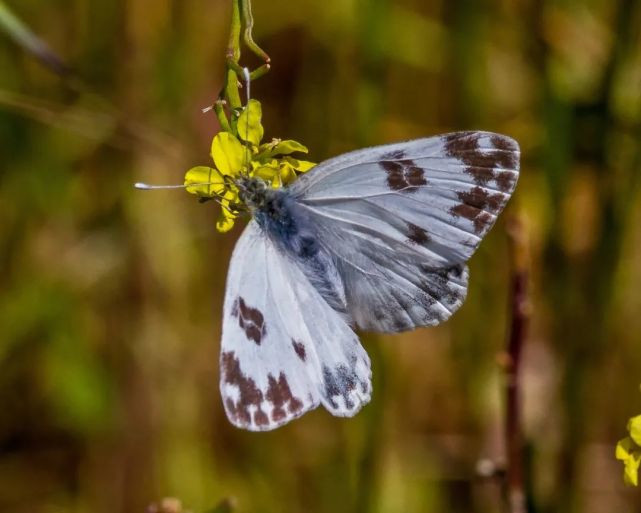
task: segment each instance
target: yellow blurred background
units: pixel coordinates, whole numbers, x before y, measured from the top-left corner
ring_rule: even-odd
[[[48,69],[4,31],[0,39],[0,511],[16,513],[144,512],[149,504],[170,495],[194,513],[206,513],[225,498],[234,497],[237,512],[504,512],[499,481],[478,476],[479,461],[504,465],[504,378],[498,362],[508,340],[510,267],[505,219],[519,217],[527,233],[530,262],[531,319],[523,360],[526,489],[530,512],[639,512],[639,491],[624,488],[613,450],[630,416],[641,413],[641,196],[641,2],[634,0],[254,0],[255,39],[272,56],[272,71],[254,83],[251,94],[263,103],[266,137],[295,138],[309,147],[315,162],[357,147],[468,129],[494,130],[516,138],[522,147],[522,175],[512,203],[471,261],[470,291],[464,307],[444,326],[393,336],[363,336],[374,367],[373,402],[353,419],[335,419],[321,409],[271,433],[243,433],[227,423],[219,396],[217,367],[224,282],[230,253],[243,223],[224,236],[215,232],[216,204],[200,204],[182,191],[139,192],[133,182],[180,183],[187,168],[208,163],[209,143],[219,128],[214,114],[201,112],[221,90],[231,8],[229,0],[5,0],[4,4],[73,69],[76,78],[66,79]],[[240,62],[254,66],[260,62],[245,54]]]

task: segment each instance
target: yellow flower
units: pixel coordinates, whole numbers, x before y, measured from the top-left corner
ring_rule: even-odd
[[[213,139],[211,146],[211,155],[215,167],[199,166],[190,169],[185,176],[186,191],[197,196],[202,200],[214,199],[221,205],[222,213],[216,224],[217,231],[226,232],[233,227],[239,212],[247,209],[240,199],[236,182],[242,175],[260,178],[274,188],[285,186],[293,182],[299,174],[303,173],[314,167],[315,163],[290,157],[291,153],[308,153],[307,148],[296,141],[275,139],[268,143],[260,144],[264,133],[262,123],[262,106],[257,100],[250,100],[245,108],[231,125],[234,132],[220,132]]]

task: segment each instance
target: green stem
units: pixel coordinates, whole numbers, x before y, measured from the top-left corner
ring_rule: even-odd
[[[270,64],[266,63],[253,71],[250,74],[250,81],[252,81],[265,75],[270,69]]]
[[[224,106],[226,103],[226,101],[220,99],[215,102],[214,106],[214,110],[223,130],[231,133],[231,127],[225,113]]]
[[[251,9],[251,0],[232,0],[232,12],[231,27],[226,57],[225,83],[215,107],[215,111],[221,124],[221,129],[234,133],[234,112],[242,108],[242,102],[239,90],[239,77],[243,77],[243,68],[239,63],[241,55],[240,40],[242,31],[244,43],[250,50],[265,62],[265,63],[250,73],[250,80],[254,80],[266,74],[270,68],[270,57],[254,42],[252,33],[254,20]],[[223,105],[223,99],[229,107],[230,112],[226,115]]]
[[[251,9],[251,0],[241,0],[241,10],[245,29],[243,34],[243,38],[245,43],[251,51],[264,61],[266,64],[270,63],[270,56],[260,48],[253,40],[253,17]]]
[[[240,44],[241,22],[240,9],[239,0],[233,0],[232,7],[232,14],[231,27],[226,58],[226,75],[225,84],[222,95],[224,99],[228,102],[232,110],[242,106],[240,98],[238,80],[238,74],[237,70],[241,67],[238,64],[241,55]]]

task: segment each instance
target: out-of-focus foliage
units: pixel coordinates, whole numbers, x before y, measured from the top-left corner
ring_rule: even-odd
[[[306,142],[314,162],[354,148],[462,129],[487,129],[509,134],[522,143],[523,175],[507,212],[472,259],[469,299],[445,326],[392,336],[364,335],[373,362],[374,400],[354,420],[336,419],[319,410],[269,434],[239,432],[226,421],[218,394],[218,343],[226,266],[242,221],[225,237],[214,230],[218,206],[172,191],[135,192],[133,182],[180,183],[184,171],[202,162],[219,127],[215,115],[200,110],[214,101],[222,85],[230,6],[224,0],[3,0],[81,79],[62,80],[3,32],[0,45],[0,511],[39,513],[78,511],[139,513],[163,496],[178,496],[191,511],[202,513],[232,495],[240,512],[499,512],[502,492],[495,481],[477,478],[478,460],[504,461],[501,372],[495,357],[505,347],[508,267],[504,221],[511,215],[522,215],[531,243],[532,320],[522,365],[530,504],[533,512],[637,512],[639,489],[624,487],[612,450],[625,419],[637,413],[635,392],[641,373],[641,231],[641,6],[637,0],[451,0],[326,0],[322,1],[254,0],[255,37],[272,58],[272,70],[252,86],[252,95],[262,103],[265,133]]]

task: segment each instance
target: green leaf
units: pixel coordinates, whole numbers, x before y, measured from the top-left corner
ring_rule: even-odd
[[[238,118],[237,125],[237,130],[240,138],[257,146],[259,145],[264,133],[263,127],[261,123],[262,113],[262,107],[259,101],[251,99],[245,108]]]
[[[628,423],[628,430],[631,437],[637,445],[637,446],[641,447],[641,414],[630,419]]]
[[[228,132],[220,132],[213,138],[211,150],[212,157],[217,168],[223,175],[232,176],[237,176],[242,168],[244,162],[246,158],[246,152],[248,151],[234,135]]]
[[[206,166],[197,166],[186,172],[184,183],[187,186],[185,191],[202,197],[212,197],[223,192],[225,187],[223,177],[216,169]],[[191,184],[199,184],[197,185],[190,185]]]

